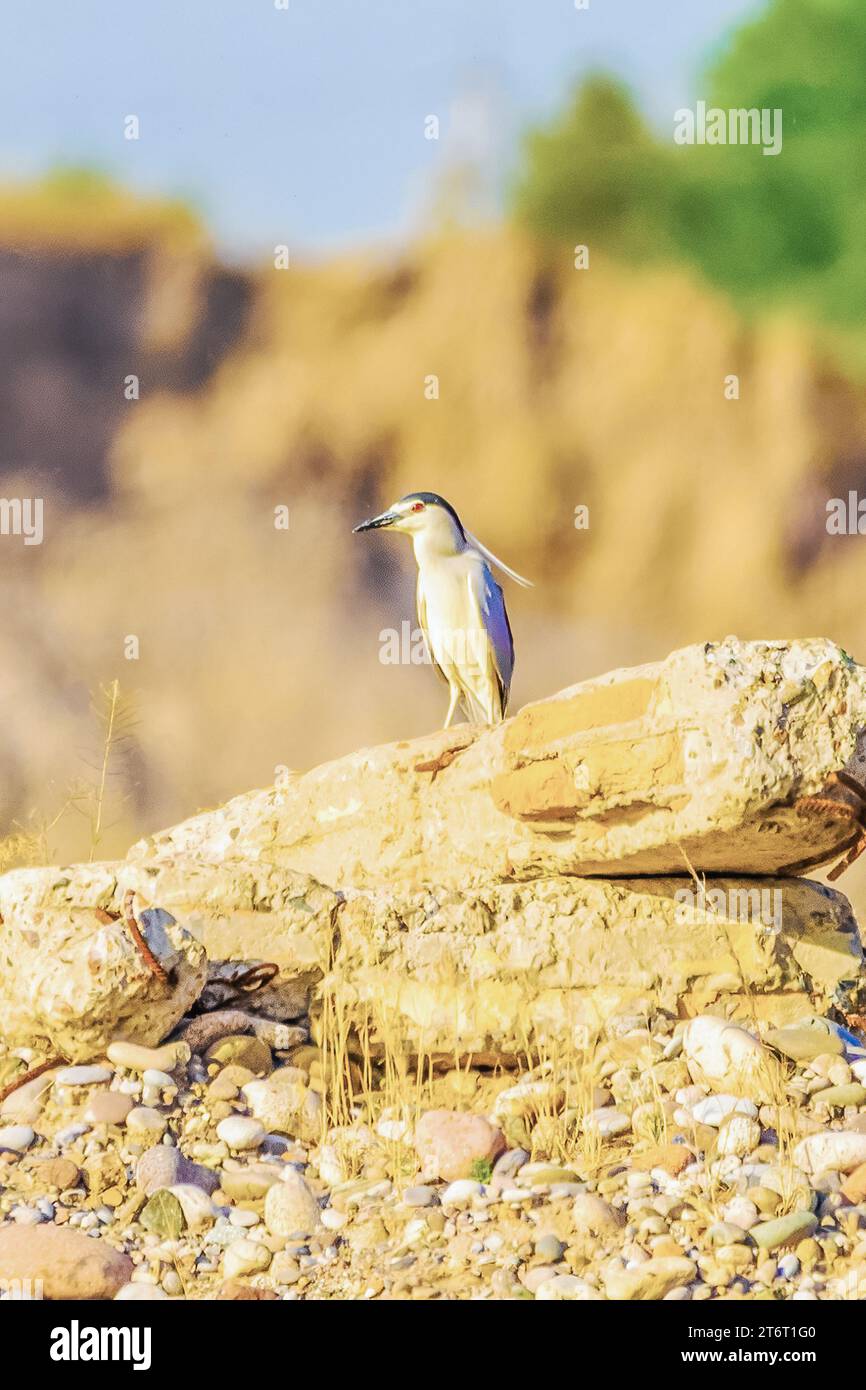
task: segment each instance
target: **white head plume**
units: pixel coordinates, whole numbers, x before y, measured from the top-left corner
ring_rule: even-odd
[[[464,528],[464,535],[471,546],[484,556],[486,560],[498,568],[510,578],[523,587],[533,587],[533,582],[520,575],[497,557],[488,549],[473,535]]]

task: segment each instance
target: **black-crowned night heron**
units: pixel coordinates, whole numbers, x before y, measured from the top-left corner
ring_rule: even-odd
[[[531,584],[498,559],[464,528],[454,508],[440,496],[430,492],[410,493],[381,514],[353,528],[356,533],[385,527],[411,535],[418,569],[417,598],[418,618],[431,658],[449,686],[450,700],[444,727],[448,729],[458,702],[462,703],[470,720],[495,725],[505,717],[514,663],[513,641],[502,591],[490,572],[491,563],[524,587]]]

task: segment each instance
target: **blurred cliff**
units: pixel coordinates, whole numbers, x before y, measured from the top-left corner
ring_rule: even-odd
[[[419,734],[440,721],[442,691],[428,668],[380,663],[380,630],[414,620],[412,557],[397,537],[352,537],[351,524],[412,487],[441,490],[497,552],[537,582],[534,590],[507,589],[518,653],[514,706],[610,666],[661,656],[677,644],[723,636],[828,635],[861,659],[866,649],[861,542],[826,534],[826,499],[866,487],[865,390],[824,361],[810,330],[788,318],[744,323],[724,299],[679,268],[631,269],[594,259],[589,271],[574,270],[570,253],[509,230],[442,235],[392,264],[369,259],[241,273],[219,267],[199,232],[103,188],[99,215],[52,217],[50,237],[11,218],[12,195],[0,207],[3,338],[4,497],[45,495],[45,540],[40,547],[2,538],[3,820],[54,815],[100,753],[90,694],[115,677],[137,709],[116,770],[115,812],[100,853],[123,848],[131,836],[273,778],[279,765],[303,767],[361,744]],[[56,826],[57,852],[75,849],[75,815]],[[74,188],[64,194],[70,207],[97,195]],[[124,382],[140,377],[140,399],[126,399]],[[724,382],[739,375],[740,399],[727,399]],[[288,530],[275,526],[277,507],[289,508]],[[574,509],[584,506],[590,524],[578,530]],[[138,638],[138,659],[126,660],[129,637]]]

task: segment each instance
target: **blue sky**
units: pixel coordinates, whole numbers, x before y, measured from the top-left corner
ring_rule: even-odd
[[[674,110],[700,96],[700,65],[734,23],[762,6],[755,0],[590,0],[588,11],[576,10],[574,0],[286,0],[288,9],[277,9],[273,0],[75,0],[75,4],[0,0],[0,178],[27,178],[62,162],[96,165],[141,190],[183,196],[199,207],[225,255],[251,257],[284,242],[310,253],[401,237],[419,226],[442,164],[461,152],[482,154],[490,171],[506,169],[520,131],[530,122],[554,111],[581,72],[604,67],[629,82],[653,122],[668,130]],[[123,119],[130,113],[141,119],[140,140],[123,139]],[[424,139],[424,118],[433,113],[441,122],[439,142]]]

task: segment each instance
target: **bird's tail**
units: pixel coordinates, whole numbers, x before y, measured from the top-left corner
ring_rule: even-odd
[[[484,704],[476,694],[464,687],[461,693],[461,699],[465,710],[470,722],[485,725],[492,726],[502,722],[505,716],[505,710],[501,690],[497,689],[495,695],[492,690],[488,699]]]

